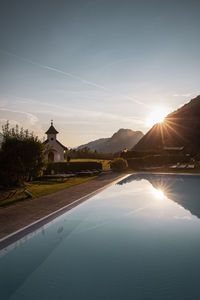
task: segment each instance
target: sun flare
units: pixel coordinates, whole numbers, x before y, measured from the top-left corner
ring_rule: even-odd
[[[147,119],[147,125],[151,127],[155,124],[157,123],[161,123],[165,121],[164,120],[166,116],[168,113],[167,109],[163,107],[159,107],[161,108],[157,108],[151,112]]]
[[[158,199],[162,199],[161,200],[167,197],[165,195],[164,193],[161,189],[157,189],[153,187],[152,190],[153,195]]]

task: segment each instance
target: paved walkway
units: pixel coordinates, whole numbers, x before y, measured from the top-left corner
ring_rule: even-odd
[[[0,239],[30,224],[67,205],[68,204],[72,203],[76,200],[89,194],[110,184],[114,181],[120,178],[125,175],[122,175],[111,173],[112,174],[103,175],[90,181],[74,186],[68,188],[42,197],[38,198],[17,203],[10,206],[4,208],[0,208]]]

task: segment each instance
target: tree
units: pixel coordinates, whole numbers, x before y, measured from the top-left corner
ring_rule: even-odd
[[[3,140],[0,152],[0,182],[5,186],[20,185],[25,181],[29,181],[33,178],[39,176],[42,172],[46,164],[45,161],[45,152],[44,145],[33,133],[29,133],[29,131],[22,128],[20,130],[18,126],[9,129],[9,124],[8,122],[2,127],[3,133]]]
[[[127,169],[128,165],[126,160],[122,158],[117,158],[113,160],[110,163],[111,170],[114,171],[118,172],[119,171],[125,171]]]

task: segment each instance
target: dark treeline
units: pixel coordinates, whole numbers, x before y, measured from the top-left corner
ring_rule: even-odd
[[[194,162],[194,160],[191,156],[178,151],[176,151],[172,153],[165,151],[125,151],[121,153],[121,157],[127,160],[129,169],[140,169],[152,167],[165,167],[173,165],[179,163],[185,163]]]
[[[179,163],[189,163],[191,158],[184,155],[150,155],[148,156],[143,157],[131,158],[127,159],[128,165],[130,169],[140,169],[152,167],[165,167],[173,165]]]
[[[65,155],[66,155],[66,160],[68,156],[71,159],[101,159],[110,160],[114,158],[116,158],[120,156],[120,154],[119,152],[113,153],[99,153],[96,151],[92,151],[87,147],[77,150],[78,149],[71,149],[67,151]]]
[[[161,154],[160,152],[154,151],[137,151],[131,150],[129,151],[122,151],[120,155],[121,157],[125,159],[134,158],[142,158],[146,156],[149,156]]]

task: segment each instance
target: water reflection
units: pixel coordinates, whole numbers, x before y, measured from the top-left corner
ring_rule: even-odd
[[[62,242],[64,240],[68,239],[80,224],[82,220],[72,220],[66,222],[65,227],[65,232],[63,226],[58,226],[56,223],[52,222],[50,227],[45,230],[44,226],[42,229],[30,234],[27,238],[26,235],[23,239],[16,242],[12,245],[0,251],[0,253],[3,257],[2,258],[0,270],[2,273],[5,281],[0,281],[0,290],[3,291],[3,299],[10,299],[10,297],[27,278],[49,257]],[[14,272],[7,272],[8,266],[9,264],[14,268]],[[9,282],[9,289],[4,289],[5,282]],[[29,247],[27,250],[27,246],[26,239],[28,243]],[[10,255],[5,255],[7,251]]]
[[[155,196],[156,198],[161,199],[165,199],[166,197],[163,190],[161,188],[155,189],[157,188],[152,187],[152,192]]]
[[[57,233],[61,233],[64,229],[62,225],[61,228],[60,226],[57,230]]]
[[[200,230],[200,221],[182,208],[183,207],[189,210],[195,215],[200,217],[199,186],[200,176],[159,175],[142,174],[130,176],[113,186],[96,195],[89,200],[63,215],[22,241],[18,241],[13,248],[0,258],[0,283],[1,299],[19,300],[52,299],[94,300],[110,299],[120,300],[145,299],[160,299],[164,300],[173,299],[199,299],[198,279],[200,264],[199,260],[200,244],[199,234]]]
[[[191,211],[191,214],[200,218],[200,176],[196,175],[180,175],[172,174],[174,175],[154,174],[134,174],[136,175],[131,175],[118,183],[120,185],[126,184],[135,181],[139,181],[144,179],[150,182],[153,188],[153,192],[156,197],[160,197],[161,200],[165,197],[177,203],[187,210]]]

